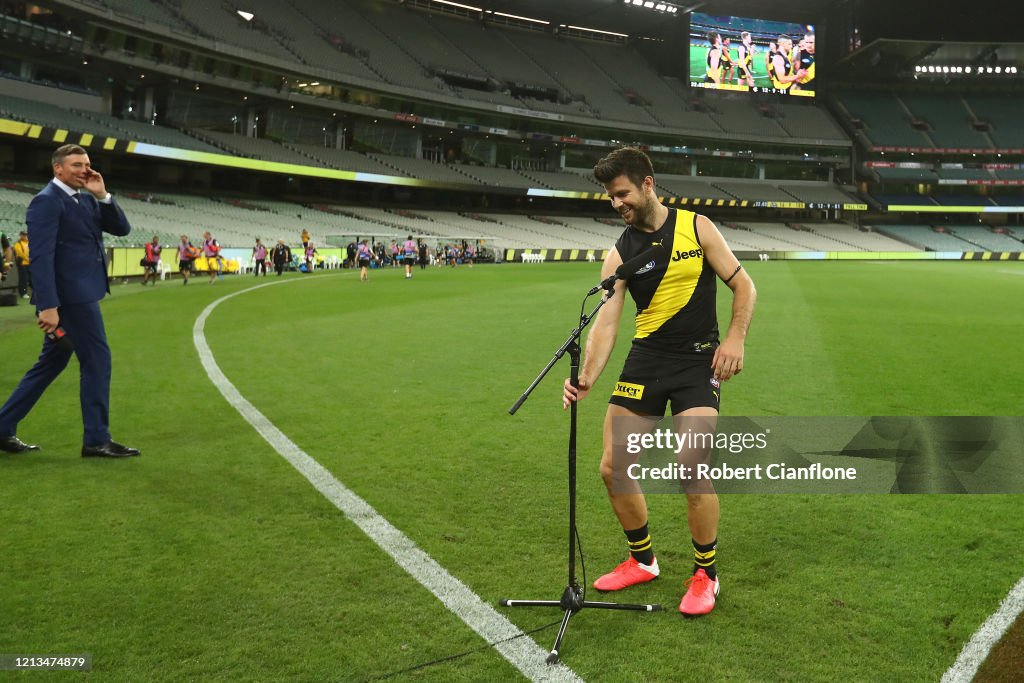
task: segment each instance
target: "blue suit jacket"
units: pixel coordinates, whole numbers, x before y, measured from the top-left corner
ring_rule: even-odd
[[[102,232],[123,236],[130,233],[131,228],[122,210],[113,201],[109,204],[101,204],[90,193],[80,193],[78,203],[52,181],[32,199],[26,214],[31,254],[33,301],[39,311],[64,305],[97,302],[109,291],[108,286]]]

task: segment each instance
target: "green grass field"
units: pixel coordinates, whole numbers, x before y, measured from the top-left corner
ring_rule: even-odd
[[[114,358],[112,425],[115,438],[143,449],[143,457],[127,461],[81,460],[75,362],[18,429],[22,439],[43,444],[43,452],[0,458],[0,653],[92,653],[94,681],[269,680],[371,680],[452,655],[472,653],[394,676],[391,680],[464,681],[516,680],[520,673],[396,564],[291,467],[236,413],[206,377],[193,342],[193,324],[208,303],[257,283],[235,276],[217,284],[117,285],[103,307]],[[398,271],[374,272],[364,285],[350,271],[293,276],[222,302],[207,320],[205,335],[221,369],[241,393],[299,446],[491,605],[501,597],[557,599],[565,582],[565,441],[568,418],[559,405],[566,360],[514,417],[505,413],[574,326],[580,295],[599,278],[593,264],[545,264],[429,270],[406,282]],[[691,559],[681,497],[651,496],[651,527],[663,577],[613,599],[663,603],[669,611],[654,614],[584,611],[570,623],[562,660],[589,681],[937,681],[972,634],[1024,572],[1020,499],[1007,495],[735,495],[724,497],[719,551],[722,597],[713,616],[683,621],[675,611]],[[1024,376],[1024,267],[1018,263],[752,263],[746,264],[760,291],[743,374],[724,386],[723,412],[732,415],[1018,415]],[[631,321],[625,315],[619,345],[598,388],[580,407],[579,520],[589,582],[625,558],[624,544],[597,473],[604,402],[627,350]],[[35,357],[40,336],[27,306],[0,310],[0,393],[7,395]],[[560,618],[557,610],[498,608],[523,630],[545,627]],[[532,636],[546,650],[556,635],[552,626]],[[719,288],[724,328],[731,297]]]

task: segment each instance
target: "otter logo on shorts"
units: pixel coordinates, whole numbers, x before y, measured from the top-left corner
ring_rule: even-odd
[[[617,382],[613,394],[615,396],[620,396],[633,399],[640,400],[643,394],[645,386],[642,385],[624,382]]]

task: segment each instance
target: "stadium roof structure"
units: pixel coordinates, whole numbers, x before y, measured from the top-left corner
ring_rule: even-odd
[[[990,83],[997,74],[992,72],[980,73],[979,67],[992,67],[1024,64],[1024,43],[905,40],[878,39],[845,56],[834,68],[837,76],[845,76],[869,73],[875,78],[905,78],[914,76],[916,66],[972,66],[969,74],[974,82]],[[1003,78],[996,79],[1003,86],[1020,85],[1022,76],[1018,73],[1015,79]]]
[[[631,35],[650,35],[660,33],[666,26],[666,14],[628,4],[623,0],[560,0],[556,3],[549,0],[458,0],[463,4],[490,10],[545,20],[557,25],[580,25],[595,29],[625,33]],[[666,0],[670,4],[679,8],[678,17],[693,11],[715,14],[771,18],[816,20],[830,8],[846,0],[789,0],[771,4],[758,0]]]

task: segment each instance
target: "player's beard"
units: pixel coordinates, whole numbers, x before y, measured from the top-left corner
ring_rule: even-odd
[[[631,208],[631,213],[628,218],[623,216],[624,221],[629,225],[636,227],[651,227],[650,223],[653,216],[653,208],[651,200],[645,196],[643,203]]]

